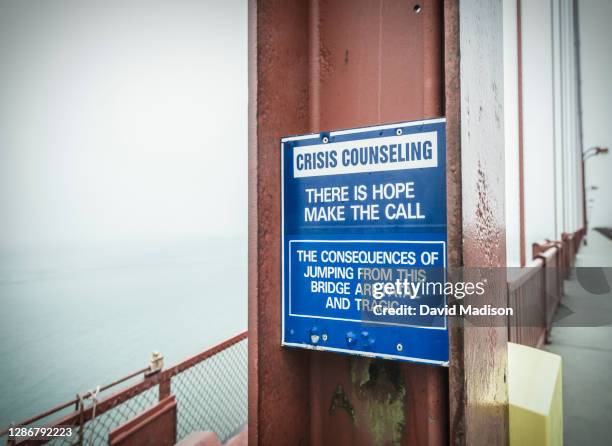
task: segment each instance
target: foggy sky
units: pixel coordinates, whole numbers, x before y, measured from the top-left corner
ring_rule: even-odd
[[[199,236],[246,236],[247,174],[247,22],[246,1],[152,0],[0,0],[0,244],[76,243],[105,240]]]

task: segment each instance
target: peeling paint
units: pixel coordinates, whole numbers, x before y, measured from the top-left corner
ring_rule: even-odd
[[[350,364],[350,375],[354,393],[365,409],[362,413],[358,414],[357,422],[365,424],[372,436],[373,445],[400,444],[405,423],[405,414],[404,407],[406,396],[406,392],[401,373],[400,366],[395,362],[372,359],[365,360],[352,358]]]

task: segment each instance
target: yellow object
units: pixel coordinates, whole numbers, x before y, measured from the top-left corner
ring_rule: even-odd
[[[508,378],[510,445],[523,446],[563,445],[562,368],[561,356],[541,350],[512,343],[508,343]]]

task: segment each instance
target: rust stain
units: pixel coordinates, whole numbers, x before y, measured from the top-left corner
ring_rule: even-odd
[[[405,415],[404,406],[406,402],[406,390],[403,380],[400,365],[396,362],[372,359],[373,360],[361,360],[351,359],[350,368],[351,381],[354,393],[364,410],[360,412],[355,422],[367,426],[374,445],[400,445],[405,424]]]
[[[492,195],[489,191],[488,181],[480,160],[478,162],[476,189],[478,200],[475,212],[476,212],[475,230],[474,238],[479,250],[484,256],[484,265],[489,266],[495,266],[500,246],[500,236],[494,210],[499,208],[496,204],[492,202]]]
[[[320,75],[320,79],[324,80],[330,77],[332,73],[333,69],[332,58],[332,54],[330,50],[325,46],[321,45],[319,53]]]
[[[350,417],[352,422],[354,423],[356,422],[355,411],[353,406],[345,392],[341,384],[338,384],[334,393],[332,397],[329,412],[330,415],[334,415],[337,408],[340,408],[347,412]]]

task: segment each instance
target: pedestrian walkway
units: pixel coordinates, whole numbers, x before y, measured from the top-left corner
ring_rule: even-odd
[[[612,445],[612,436],[610,432],[612,417],[612,293],[596,295],[585,290],[573,274],[569,281],[565,281],[565,294],[561,304],[574,313],[555,323],[546,350],[561,355],[563,362],[564,444],[569,446],[586,444],[593,445]],[[588,233],[588,245],[581,247],[576,260],[576,267],[609,267],[603,271],[608,284],[612,284],[612,241],[595,231]]]

